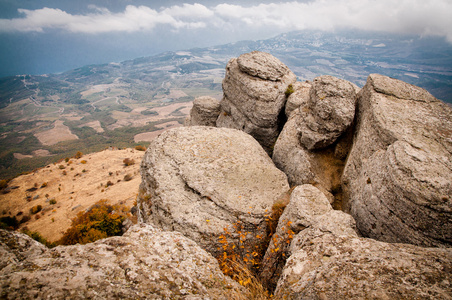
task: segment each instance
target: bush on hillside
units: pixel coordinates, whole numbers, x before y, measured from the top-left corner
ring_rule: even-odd
[[[71,245],[79,243],[82,244],[93,242],[100,239],[112,236],[117,236],[122,234],[122,223],[127,216],[127,208],[123,206],[107,204],[107,200],[101,200],[95,204],[86,212],[79,212],[76,218],[73,219],[71,226],[65,233],[58,243],[64,245]]]
[[[135,164],[135,163],[134,159],[127,158],[123,160],[123,162],[125,166],[129,166]]]

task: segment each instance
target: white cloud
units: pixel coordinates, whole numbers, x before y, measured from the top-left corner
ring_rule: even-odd
[[[34,10],[21,9],[22,18],[10,19],[0,19],[0,31],[8,32],[13,31],[32,31],[43,32],[49,29],[58,29],[76,32],[97,34],[105,32],[128,32],[152,30],[158,25],[168,26],[171,30],[177,30],[183,28],[212,28],[218,30],[228,30],[232,29],[245,31],[249,29],[287,31],[301,29],[312,29],[331,30],[341,28],[353,28],[370,30],[445,36],[452,43],[452,0],[397,0],[315,0],[309,2],[291,1],[249,6],[243,5],[234,5],[225,3],[210,7],[199,4],[184,4],[156,10],[145,6],[128,5],[122,13],[111,13],[108,9],[92,6],[93,12],[85,15],[70,14],[59,9],[53,8],[46,8]]]

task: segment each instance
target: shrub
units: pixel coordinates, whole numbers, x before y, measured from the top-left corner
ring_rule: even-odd
[[[49,203],[51,205],[53,205],[57,203],[57,202],[54,198],[50,200]]]
[[[45,183],[42,183],[41,188],[43,188],[47,187],[48,183],[47,182],[43,182]]]
[[[81,162],[82,164],[86,164],[88,162],[86,160],[82,160]]]
[[[57,246],[57,243],[53,242],[50,242],[39,234],[39,233],[35,231],[31,231],[26,228],[25,228],[21,231],[26,234],[36,241],[41,243],[50,248]]]
[[[124,177],[124,181],[129,181],[133,179],[133,176],[130,174],[126,174]]]
[[[72,220],[71,226],[64,234],[59,243],[63,245],[72,245],[78,243],[84,244],[96,241],[96,240],[111,236],[122,235],[122,223],[127,215],[127,208],[119,205],[111,205],[107,203],[107,200],[100,200],[87,211],[78,213],[77,217]]]
[[[293,93],[294,93],[294,89],[292,84],[289,84],[285,92],[285,96],[288,97]]]
[[[66,163],[68,163],[70,159],[69,157],[66,157],[65,160]]]
[[[106,184],[106,188],[107,187],[114,185],[112,181],[109,180]]]
[[[16,229],[19,227],[19,223],[14,215],[14,217],[13,217],[8,216],[4,217],[1,217],[0,220],[0,228],[3,229],[15,230]]]
[[[135,163],[134,159],[127,158],[123,160],[123,162],[125,166],[129,166],[135,164]]]
[[[65,166],[63,165],[59,165],[59,169],[65,169]]]
[[[3,189],[5,189],[6,188],[8,183],[7,180],[0,180],[0,190]]]
[[[24,215],[20,221],[20,224],[22,224],[27,222],[32,218],[28,215]]]
[[[36,214],[42,210],[42,206],[41,205],[37,205],[35,206],[30,209],[30,213],[32,214]]]
[[[83,155],[83,153],[79,151],[75,154],[74,158],[77,159],[81,158]]]
[[[137,145],[136,147],[135,145],[135,149],[139,151],[146,151],[146,147],[141,145]]]

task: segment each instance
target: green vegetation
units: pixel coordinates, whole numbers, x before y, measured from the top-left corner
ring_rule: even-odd
[[[96,241],[96,240],[112,236],[117,236],[122,234],[122,223],[126,217],[128,217],[127,208],[119,205],[111,205],[107,203],[107,200],[101,200],[94,205],[86,212],[79,212],[76,218],[75,217],[72,221],[71,227],[65,232],[63,237],[58,242],[58,244],[65,245],[71,245],[79,243],[84,244]]]
[[[292,84],[289,84],[285,92],[285,96],[288,97],[293,93],[294,93],[294,89]]]
[[[39,234],[39,233],[35,231],[31,231],[26,228],[25,228],[21,231],[26,234],[36,241],[40,242],[41,243],[50,248],[56,247],[58,244],[54,242],[52,243],[50,242]]]

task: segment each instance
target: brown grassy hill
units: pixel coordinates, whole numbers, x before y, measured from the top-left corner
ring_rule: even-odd
[[[72,158],[68,161],[62,161],[58,163],[49,165],[30,174],[19,176],[8,183],[8,187],[18,187],[5,194],[0,194],[0,216],[15,216],[19,221],[25,216],[29,216],[30,220],[20,225],[22,229],[25,225],[29,230],[38,232],[49,241],[55,241],[61,238],[63,232],[70,227],[71,221],[80,211],[84,211],[101,199],[107,199],[110,204],[123,204],[129,207],[133,206],[136,198],[141,180],[138,168],[145,152],[132,149],[124,149],[120,150],[113,148],[99,152],[85,155],[78,159]],[[134,164],[128,166],[124,165],[124,159],[134,160]],[[32,208],[36,209],[39,204],[43,209],[35,214],[31,213]]]

